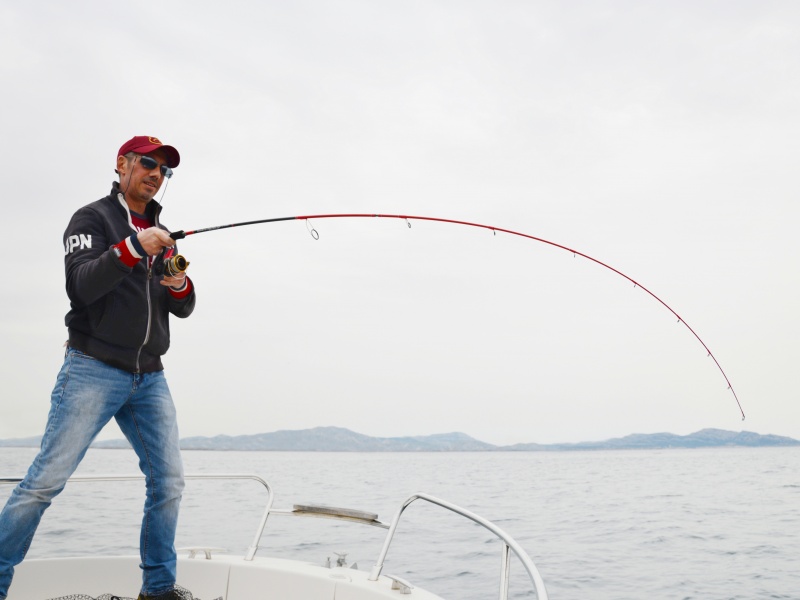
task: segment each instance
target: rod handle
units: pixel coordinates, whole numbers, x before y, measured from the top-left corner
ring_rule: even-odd
[[[183,239],[187,236],[184,230],[180,230],[178,231],[169,233],[169,236],[174,240],[178,240]]]

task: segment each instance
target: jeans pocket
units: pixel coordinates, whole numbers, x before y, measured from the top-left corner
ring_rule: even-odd
[[[94,357],[87,354],[82,351],[72,347],[68,347],[67,354],[73,356],[78,359],[95,361],[99,361]]]

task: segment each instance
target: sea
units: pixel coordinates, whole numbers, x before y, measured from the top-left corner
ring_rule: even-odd
[[[413,493],[424,492],[460,506],[494,522],[525,549],[543,577],[550,598],[582,600],[666,599],[800,599],[800,447],[541,452],[403,453],[251,452],[186,451],[184,457],[187,474],[256,474],[268,481],[275,494],[275,508],[314,503],[372,511],[387,523]],[[475,600],[499,597],[502,546],[489,531],[448,511],[420,500],[410,505],[403,516],[383,570],[448,599]],[[143,482],[71,483],[46,513],[28,557],[137,554]],[[242,554],[252,541],[267,500],[264,486],[252,480],[189,480],[184,497],[177,546],[214,546]],[[346,562],[368,572],[377,559],[386,533],[383,529],[352,523],[274,515],[269,517],[258,555],[294,558],[322,565],[346,553]],[[78,474],[136,474],[138,465],[132,451],[91,449]],[[21,476],[35,455],[35,449],[5,448],[0,449],[0,475]],[[512,557],[509,598],[535,598],[533,587],[519,561]],[[0,501],[4,502],[12,487],[1,486]]]

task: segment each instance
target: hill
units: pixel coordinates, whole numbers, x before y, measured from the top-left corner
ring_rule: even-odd
[[[715,429],[705,429],[683,436],[670,433],[635,434],[603,441],[548,444],[526,443],[503,446],[483,442],[463,433],[455,432],[422,436],[394,437],[373,437],[338,427],[317,427],[303,430],[283,430],[275,432],[235,436],[221,435],[210,437],[189,437],[181,439],[181,449],[188,450],[284,451],[350,452],[386,452],[511,451],[554,451],[691,448],[800,446],[800,441],[787,437],[742,431],[738,432]],[[34,437],[0,440],[0,447],[38,447],[41,437]],[[129,446],[125,439],[95,442],[94,448],[125,448]]]

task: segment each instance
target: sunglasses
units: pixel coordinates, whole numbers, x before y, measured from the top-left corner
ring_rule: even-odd
[[[154,169],[160,166],[160,171],[165,178],[170,178],[174,171],[165,164],[160,165],[154,158],[144,155],[140,155],[140,162],[143,167],[148,170]]]

